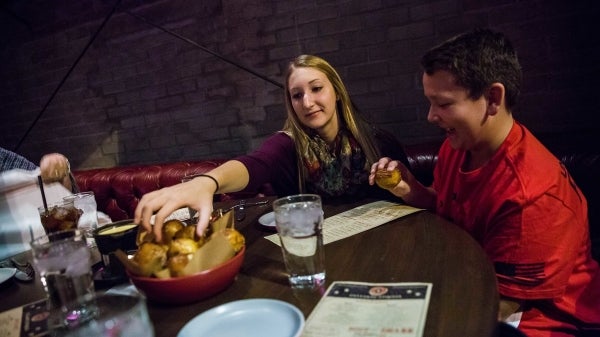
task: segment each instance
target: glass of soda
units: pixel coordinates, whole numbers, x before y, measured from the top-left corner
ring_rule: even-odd
[[[75,207],[73,198],[69,200],[64,200],[47,205],[47,208],[43,207],[38,207],[41,223],[45,230],[48,234],[53,232],[76,228],[83,211]]]

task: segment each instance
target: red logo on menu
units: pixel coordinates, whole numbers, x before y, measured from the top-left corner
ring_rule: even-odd
[[[373,287],[369,290],[369,294],[372,296],[380,296],[385,294],[388,292],[388,288],[386,287],[376,286],[378,287]]]

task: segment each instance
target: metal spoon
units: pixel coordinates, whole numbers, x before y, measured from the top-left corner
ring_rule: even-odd
[[[269,200],[265,200],[254,202],[246,202],[245,200],[241,200],[241,201],[230,207],[223,210],[222,209],[222,213],[226,213],[235,208],[237,208],[241,205],[239,204],[243,204],[244,208],[246,207],[255,206],[260,206],[265,205],[271,201]]]

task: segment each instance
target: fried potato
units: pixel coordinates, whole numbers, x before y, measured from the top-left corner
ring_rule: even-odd
[[[187,226],[186,226],[177,232],[176,232],[173,238],[175,239],[182,238],[187,238],[192,239],[196,241],[199,241],[198,235],[196,233],[196,227],[191,225]]]
[[[138,250],[132,259],[139,265],[139,269],[143,277],[144,276],[151,276],[156,272],[162,269],[165,264],[167,260],[167,253],[168,247],[160,244],[149,242],[145,242],[140,246],[139,246]]]
[[[186,267],[193,256],[193,254],[182,254],[171,257],[168,261],[167,264],[171,276],[181,276],[185,275],[184,268]]]
[[[395,187],[401,180],[401,175],[400,170],[396,169],[392,171],[382,170],[376,171],[375,176],[375,181],[378,186],[385,189],[390,189]]]
[[[181,221],[176,219],[166,221],[163,225],[162,229],[163,241],[164,243],[169,244],[174,237],[178,232],[186,227],[186,224]]]
[[[198,243],[192,239],[188,238],[179,238],[177,239],[173,239],[169,245],[168,256],[171,257],[182,254],[193,254],[199,247]]]
[[[236,253],[241,250],[245,243],[245,239],[243,235],[238,231],[232,228],[227,228],[223,230],[230,244]]]

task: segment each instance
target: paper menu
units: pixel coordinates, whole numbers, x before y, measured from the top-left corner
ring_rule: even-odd
[[[323,243],[326,244],[348,237],[376,227],[393,220],[422,210],[422,209],[386,201],[377,201],[368,204],[362,205],[336,215],[324,219],[323,228]],[[273,234],[265,237],[267,239],[280,246],[278,234]]]
[[[343,281],[336,281],[331,284],[326,293],[321,299],[309,316],[301,337],[365,337],[369,336],[388,337],[422,337],[432,288],[432,283],[370,283]]]
[[[23,336],[32,337],[44,337],[48,336],[47,320],[49,313],[47,309],[46,300],[44,299],[27,305],[11,309],[0,313],[0,336],[5,337],[19,337]]]

